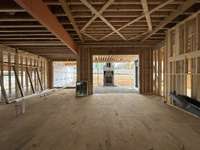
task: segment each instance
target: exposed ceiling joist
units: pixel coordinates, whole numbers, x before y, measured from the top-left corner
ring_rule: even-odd
[[[115,1],[113,0],[108,0],[102,8],[100,9],[99,14],[101,14]],[[82,32],[95,20],[98,16],[96,13],[85,25],[81,30]]]
[[[48,33],[18,33],[12,34],[14,33],[10,34],[5,34],[7,33],[3,34],[0,34],[0,37],[10,37],[14,36],[18,37],[23,36],[24,37],[25,36],[29,36],[33,37],[38,36],[51,36],[54,34]]]
[[[0,37],[0,41],[6,41],[13,40],[17,41],[22,40],[27,40],[25,41],[30,40],[48,40],[52,41],[55,40],[59,40],[57,38],[53,37]]]
[[[76,24],[76,23],[72,15],[68,4],[68,0],[59,0],[59,2],[63,5],[61,5],[66,15],[71,23],[75,30],[82,42],[84,41],[84,40],[77,25]]]
[[[99,40],[90,35],[85,32],[82,32],[84,35],[96,41],[97,41]]]
[[[33,33],[39,33],[37,32],[42,33],[51,33],[47,30],[30,30],[32,29],[28,30],[15,30],[17,29],[13,30],[9,29],[3,29],[5,30],[0,30],[0,33],[28,33],[26,32]]]
[[[151,17],[150,17],[148,5],[147,0],[141,0],[142,5],[144,14],[146,19],[149,30],[150,31],[152,31],[153,27],[152,29]]]
[[[117,29],[117,31],[119,31],[127,27],[128,26],[129,26],[134,23],[138,21],[144,17],[146,16],[143,14],[141,15],[135,19],[124,25]],[[159,5],[150,11],[149,14],[153,13],[154,12],[167,5],[174,1],[175,0],[169,0]],[[112,32],[108,34],[100,39],[101,40],[102,40],[110,36],[116,32]]]
[[[137,5],[142,4],[138,1],[128,0],[130,1],[117,1],[113,4],[120,5],[135,5],[133,4]],[[53,1],[45,0],[45,3],[49,5],[61,5],[59,2],[55,1]],[[161,3],[162,2],[164,2],[160,0],[156,0],[154,1],[149,1],[149,4],[153,5],[157,5]],[[91,1],[91,4],[94,5],[103,5],[104,3],[104,1]],[[69,2],[71,3],[68,4],[73,5],[81,5],[81,2],[79,1],[73,1],[75,0]],[[171,4],[181,4],[184,2],[182,1],[175,1]]]
[[[4,41],[6,42],[1,42],[1,44],[12,46],[64,46],[64,44],[62,42],[58,41],[48,42],[50,41],[18,41],[20,42],[13,41],[15,42],[11,41]]]
[[[142,36],[147,34],[148,32],[149,34],[149,30],[147,31],[142,33],[130,38],[130,39],[127,40],[133,40],[138,38]]]
[[[154,34],[157,32],[163,27],[174,20],[174,19],[180,15],[194,4],[199,1],[197,0],[188,0],[182,5],[168,17],[160,23],[160,25],[154,30],[145,37],[142,41],[143,41],[149,38]]]
[[[48,28],[49,31],[51,32],[59,39],[70,49],[76,54],[77,54],[79,50],[76,44],[71,37],[68,32],[66,32],[62,25],[59,22],[54,14],[49,10],[47,5],[41,0],[15,0],[18,4],[28,12],[35,18],[43,25]]]
[[[95,14],[106,24],[116,33],[122,38],[122,39],[127,40],[119,31],[117,31],[115,27],[107,21],[108,20],[104,18],[91,4],[86,0],[79,0],[86,6]]]

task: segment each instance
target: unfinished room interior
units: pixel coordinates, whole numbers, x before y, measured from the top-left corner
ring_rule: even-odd
[[[0,0],[0,7],[0,131],[0,150],[6,150],[200,150],[200,0]]]

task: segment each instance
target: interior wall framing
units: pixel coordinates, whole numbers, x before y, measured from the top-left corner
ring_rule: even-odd
[[[117,47],[113,48],[96,48],[82,47],[79,53],[79,57],[77,61],[77,79],[79,80],[83,80],[88,82],[88,93],[91,94],[93,93],[93,74],[92,69],[93,59],[93,55],[114,55],[112,54],[119,55],[139,55],[139,59],[140,61],[139,65],[140,71],[140,78],[139,76],[140,81],[139,92],[142,94],[152,94],[153,90],[153,72],[152,67],[153,57],[152,49],[150,48],[143,49],[139,48],[138,49],[134,48],[123,48],[125,47],[119,48],[121,47],[115,48]]]
[[[166,48],[166,41],[162,41],[157,47],[153,49],[153,93],[154,95],[158,95],[164,97],[166,96],[166,87],[165,85],[167,84],[166,79]]]
[[[153,51],[153,75],[154,79],[153,90],[155,94],[159,95],[164,96],[169,104],[173,103],[172,102],[169,95],[171,91],[172,92],[176,91],[177,94],[182,94],[196,99],[200,102],[200,87],[199,89],[200,81],[200,10],[186,19],[167,31],[166,38],[165,42],[158,48]],[[164,93],[160,92],[161,86],[161,77],[164,73],[164,80],[163,78],[164,86]],[[163,70],[159,68],[162,66],[162,60],[164,63]]]
[[[30,53],[19,50],[2,45],[0,45],[0,79],[1,77],[0,94],[1,99],[0,101],[12,101],[12,100],[23,96],[32,94],[36,92],[41,91],[47,88],[47,59]]]

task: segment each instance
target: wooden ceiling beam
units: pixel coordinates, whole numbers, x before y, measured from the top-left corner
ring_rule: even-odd
[[[21,32],[25,33],[29,32],[30,33],[39,33],[37,32],[42,33],[51,33],[47,30],[19,30],[13,29],[15,30],[11,29],[13,30],[9,29],[5,29],[1,30],[0,28],[0,33],[21,33]]]
[[[2,44],[12,46],[61,46],[65,45],[65,44],[59,41],[55,42],[54,40],[54,42],[48,41],[19,41],[17,42],[13,41],[15,42],[11,41],[6,41],[4,42],[0,42]]]
[[[131,5],[135,4],[135,5],[139,4],[137,5],[142,4],[138,1],[135,1],[131,0],[127,1],[127,0],[125,1],[118,1],[114,2],[114,4],[119,5]],[[48,5],[62,5],[57,1],[53,1],[55,0],[49,1],[51,0],[45,0],[45,3]],[[149,1],[149,4],[153,5],[157,5],[163,2],[164,1],[156,0],[154,1]],[[103,5],[104,3],[104,1],[91,1],[91,4],[94,5]],[[81,5],[81,2],[79,1],[70,1],[69,4],[72,5]],[[184,2],[180,0],[177,1],[175,1],[171,4],[181,4]]]
[[[124,45],[125,46],[140,45],[146,44],[147,45],[152,45],[156,44],[154,42],[150,42],[146,41],[142,43],[143,42],[137,41],[133,41],[135,42],[129,41],[96,41],[98,42],[90,41],[92,42],[87,42],[81,43],[81,46],[87,46],[92,45],[96,46],[94,45],[109,46],[120,46]]]
[[[18,40],[16,41],[23,40],[52,40],[50,41],[56,40],[60,40],[54,37],[0,37],[0,41],[4,41],[8,40],[6,41],[14,40]]]
[[[5,37],[17,36],[15,37],[26,36],[24,37],[29,36],[33,37],[36,36],[55,36],[51,33],[17,33],[15,34],[0,34],[0,38],[1,37],[7,36]]]
[[[68,32],[66,32],[62,25],[61,25],[57,19],[48,8],[48,6],[41,0],[15,0],[16,4],[17,3],[29,13],[35,18],[51,32],[59,39],[76,54],[78,53],[79,49],[78,47],[71,37]]]
[[[113,0],[108,0],[105,4],[104,6],[103,4],[103,6],[98,13],[101,14],[115,1]],[[98,18],[98,16],[96,13],[85,25],[81,30],[81,32],[85,31],[86,28],[97,18]]]
[[[183,13],[194,4],[199,1],[197,0],[187,0],[183,5],[179,6],[179,8],[171,14],[171,15],[161,22],[159,26],[147,35],[142,41],[143,41],[149,38],[155,33],[157,32],[162,28],[169,23],[170,23],[177,17]]]
[[[12,13],[15,12],[13,13],[18,12],[27,12],[25,10],[20,8],[19,9],[13,8],[15,9],[11,8],[2,8],[4,9],[0,9],[0,13],[6,13],[4,12],[10,13]]]
[[[141,15],[135,19],[124,25],[117,29],[117,31],[119,31],[127,27],[128,26],[129,26],[134,23],[138,21],[144,17],[146,16],[143,14]],[[149,14],[153,13],[154,12],[167,5],[174,1],[175,0],[169,0],[159,5],[150,11]],[[100,39],[101,40],[102,40],[110,36],[116,32],[112,32],[108,34]]]
[[[15,21],[15,22],[19,21],[20,22],[25,22],[23,21],[29,22],[38,21],[36,19],[32,18],[18,18],[14,17],[12,18],[0,18],[0,22],[10,22]]]
[[[119,31],[117,31],[115,27],[111,24],[100,14],[99,13],[87,0],[79,0],[86,6],[95,14],[106,24],[116,33],[122,38],[122,39],[127,40]]]
[[[141,0],[142,5],[144,14],[146,19],[149,30],[150,31],[152,31],[153,27],[152,29],[151,17],[150,17],[148,5],[147,0]]]
[[[69,4],[69,0],[59,0],[59,2],[60,2],[63,9],[65,13],[72,25],[78,35],[82,42],[84,41],[84,40],[78,27],[76,24],[76,23],[72,15],[70,10],[69,6],[68,2]]]
[[[26,25],[22,24],[24,25],[0,25],[0,28],[45,28],[41,25]]]

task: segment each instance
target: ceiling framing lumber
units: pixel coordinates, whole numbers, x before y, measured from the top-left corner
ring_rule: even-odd
[[[149,34],[149,30],[147,31],[142,33],[128,39],[129,40],[137,39],[138,38],[142,36],[147,34],[148,32]]]
[[[117,29],[117,31],[119,31],[127,27],[128,26],[129,26],[134,23],[138,21],[144,17],[146,16],[143,14],[141,15],[135,19],[124,25]],[[153,13],[154,12],[167,5],[174,1],[175,0],[169,0],[159,5],[150,11],[149,14]],[[102,40],[110,36],[115,33],[114,31],[110,33],[100,39],[101,40]]]
[[[163,27],[174,20],[174,19],[180,15],[186,10],[191,7],[191,6],[197,2],[199,1],[197,0],[188,0],[182,5],[168,17],[160,23],[160,25],[154,30],[145,37],[142,41],[143,41],[149,38],[154,34],[157,32]]]
[[[118,5],[130,5],[134,4],[136,5],[141,3],[139,1],[135,1],[131,0],[129,1],[116,1],[115,4]],[[45,2],[49,5],[61,5],[59,2],[55,1],[53,1],[45,0]],[[104,3],[104,1],[91,1],[91,4],[94,5],[103,5]],[[156,5],[160,4],[160,1],[158,0],[154,0],[156,1],[149,1],[148,3],[152,5],[154,5],[152,4]],[[70,1],[70,5],[79,5],[82,3],[79,1]],[[173,2],[173,4],[181,4],[184,2],[180,1],[177,1]]]
[[[161,42],[166,36],[166,31],[173,27],[177,23],[199,11],[200,4],[200,0],[196,1],[186,0],[3,0],[0,6],[0,43],[19,49],[25,50],[36,54],[43,53],[45,57],[55,59],[64,59],[68,54],[72,54],[75,56],[74,48],[82,47],[99,47],[103,48],[108,46],[110,49],[115,48],[120,49],[120,47],[133,48],[154,47],[156,44]],[[179,11],[178,9],[185,6],[186,4],[188,9]],[[66,39],[66,32],[71,39],[66,41],[62,40]],[[177,10],[178,11],[177,18],[173,15]],[[190,2],[197,2],[191,6]],[[40,16],[40,13],[45,13],[44,15]],[[50,19],[48,13],[52,14],[51,15]],[[38,5],[41,2],[43,6]],[[45,10],[43,8],[45,4]],[[70,45],[73,48],[69,48]],[[120,34],[123,38],[119,36]]]
[[[71,13],[68,3],[68,0],[59,0],[59,2],[63,5],[61,5],[66,15],[71,23],[75,30],[82,42],[84,41],[84,40],[77,25],[76,24],[74,18]]]
[[[86,6],[95,14],[106,24],[116,33],[123,39],[126,40],[128,40],[118,31],[117,30],[113,25],[108,22],[108,20],[103,17],[87,0],[79,0]]]
[[[146,17],[147,24],[150,32],[151,30],[152,32],[153,27],[152,29],[151,17],[150,17],[148,5],[147,0],[141,0],[142,5],[145,17]]]
[[[13,30],[9,29],[3,29],[5,30],[0,30],[0,33],[28,33],[26,32],[33,33],[39,33],[37,32],[42,33],[51,33],[47,30],[15,30],[17,29]]]
[[[84,35],[96,41],[97,41],[99,40],[90,35],[84,32],[82,32]]]
[[[113,0],[108,0],[102,8],[100,9],[99,14],[101,14],[115,1]],[[82,33],[95,19],[99,17],[98,16],[96,13],[87,23],[81,30]]]
[[[71,50],[76,54],[77,54],[79,50],[78,47],[74,41],[71,37],[68,32],[66,32],[62,25],[59,22],[54,14],[49,10],[47,5],[41,0],[15,0],[16,4],[17,3],[28,12],[35,18],[43,25],[48,28],[49,31],[51,32],[59,39]]]
[[[59,41],[48,42],[46,41],[28,41],[24,42],[26,41],[21,41],[17,43],[12,41],[4,41],[6,42],[1,42],[1,44],[12,46],[31,46],[29,45],[34,46],[55,46],[53,45],[58,46],[64,46],[64,43],[63,43]]]

